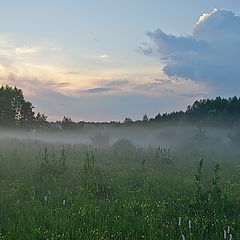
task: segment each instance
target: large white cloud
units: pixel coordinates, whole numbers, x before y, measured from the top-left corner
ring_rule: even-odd
[[[176,76],[193,80],[198,81],[206,82],[213,85],[217,83],[219,85],[225,88],[240,88],[239,84],[240,76],[240,17],[229,11],[217,9],[214,9],[212,12],[203,14],[196,25],[191,36],[176,36],[167,34],[160,30],[146,33],[153,43],[142,46],[143,52],[147,55],[156,55],[165,63],[164,72],[169,76]]]

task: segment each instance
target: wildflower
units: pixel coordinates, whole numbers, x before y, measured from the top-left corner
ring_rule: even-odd
[[[51,191],[50,193],[50,189],[48,192],[48,195],[50,195]]]
[[[46,201],[47,203],[47,199],[48,199],[46,195],[44,198],[45,203]]]
[[[189,219],[189,223],[188,226],[189,224],[189,229],[191,229],[191,221]]]
[[[228,231],[224,230],[224,239],[227,239],[227,232]]]
[[[208,196],[208,200],[210,203],[211,199],[211,193],[209,193]]]
[[[233,235],[231,233],[229,236],[229,240],[232,240],[233,239]]]
[[[66,203],[66,200],[63,200],[63,205],[67,204]]]
[[[182,240],[186,240],[185,236],[182,234]]]
[[[228,233],[229,235],[230,231],[230,226],[228,226],[227,234]]]
[[[181,217],[179,217],[178,224],[178,226],[181,226],[181,219],[182,221]]]

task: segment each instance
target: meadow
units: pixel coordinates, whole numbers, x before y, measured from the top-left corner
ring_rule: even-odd
[[[193,138],[181,144],[170,147],[140,145],[126,138],[119,138],[110,144],[103,146],[75,143],[52,143],[33,139],[1,138],[0,144],[0,240],[53,239],[82,239],[95,240],[106,239],[121,240],[145,239],[154,240],[164,239],[201,240],[240,239],[240,151],[237,144],[219,142],[215,139],[211,139],[195,134]]]

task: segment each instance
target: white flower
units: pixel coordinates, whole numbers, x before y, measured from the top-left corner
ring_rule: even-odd
[[[178,224],[180,227],[181,225],[181,219],[182,221],[181,217],[179,217]]]
[[[63,205],[67,204],[66,203],[66,200],[63,200]]]
[[[189,219],[189,229],[191,229],[191,221]]]
[[[208,196],[208,200],[210,203],[211,199],[211,193],[209,193]]]
[[[224,230],[224,239],[227,239],[227,232],[228,231]]]
[[[46,202],[47,202],[48,197],[46,195],[44,198],[45,203]]]

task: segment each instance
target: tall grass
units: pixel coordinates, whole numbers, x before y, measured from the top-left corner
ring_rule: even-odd
[[[0,141],[0,239],[90,239],[151,239],[193,239],[197,240],[212,239],[240,239],[240,186],[238,153],[229,151],[224,153],[207,151],[198,152],[193,147],[165,149],[150,147],[146,148],[138,147],[127,140],[120,140],[111,147],[98,148],[82,145],[72,145],[48,144],[37,141],[23,141],[6,139]]]

